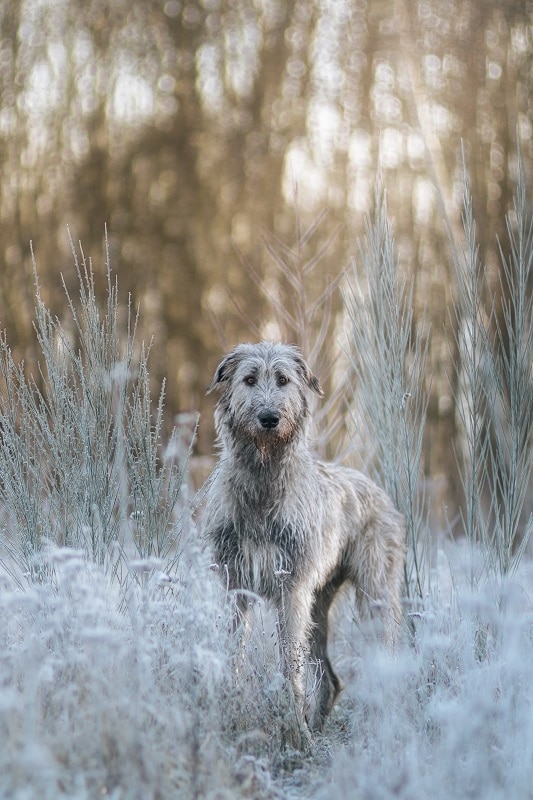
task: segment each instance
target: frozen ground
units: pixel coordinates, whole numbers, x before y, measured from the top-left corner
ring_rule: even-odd
[[[170,581],[159,565],[136,563],[127,593],[74,550],[50,550],[42,581],[21,592],[4,568],[0,573],[0,797],[14,800],[111,797],[117,800],[155,798],[312,798],[334,800],[344,798],[529,798],[533,784],[533,622],[529,592],[531,577],[527,562],[513,584],[468,589],[469,548],[449,544],[450,561],[442,552],[435,570],[432,594],[409,616],[414,628],[391,657],[353,619],[349,599],[340,602],[334,657],[345,688],[324,733],[309,754],[293,750],[291,703],[277,668],[274,627],[266,609],[258,609],[244,658],[227,632],[229,604],[205,556],[195,550],[182,557],[187,566]]]

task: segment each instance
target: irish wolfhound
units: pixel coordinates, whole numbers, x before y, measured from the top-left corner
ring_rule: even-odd
[[[222,455],[208,492],[202,528],[211,541],[217,562],[230,589],[236,591],[240,614],[246,614],[249,591],[274,602],[279,616],[283,670],[291,680],[300,714],[304,717],[304,660],[318,665],[321,676],[313,711],[306,723],[314,730],[320,730],[341,687],[327,654],[328,613],[339,588],[347,581],[355,586],[358,603],[373,606],[380,614],[390,639],[401,618],[400,597],[403,571],[405,532],[403,519],[385,493],[360,472],[316,460],[308,447],[308,389],[323,397],[322,387],[295,346],[265,342],[238,345],[220,364],[208,390],[223,389],[215,413],[215,424]]]

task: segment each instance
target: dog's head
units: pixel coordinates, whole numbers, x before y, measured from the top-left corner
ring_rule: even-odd
[[[226,430],[235,438],[251,439],[260,451],[289,442],[302,427],[308,415],[307,393],[309,389],[322,397],[325,393],[297,346],[264,342],[255,344],[240,344],[227,354],[218,367],[208,389],[208,393],[219,387],[223,392],[215,413],[215,419],[219,435]]]

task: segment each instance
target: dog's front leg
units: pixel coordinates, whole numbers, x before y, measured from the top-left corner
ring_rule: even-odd
[[[249,631],[249,622],[250,610],[256,596],[244,590],[234,590],[234,606],[231,619],[231,630],[233,650],[233,656],[232,661],[234,674],[238,675],[245,669],[246,659],[246,642]]]
[[[306,590],[292,591],[283,592],[283,602],[278,610],[281,668],[284,675],[290,682],[293,690],[297,717],[304,744],[308,744],[312,738],[305,717],[305,682],[306,668],[309,657],[309,633],[311,622],[311,598]]]

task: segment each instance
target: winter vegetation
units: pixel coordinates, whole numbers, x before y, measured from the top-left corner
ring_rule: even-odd
[[[111,797],[115,800],[266,798],[527,798],[533,782],[533,667],[532,564],[529,552],[533,418],[533,307],[533,244],[524,177],[520,171],[513,215],[509,215],[510,256],[503,259],[501,314],[487,300],[469,189],[465,180],[464,240],[453,243],[458,292],[449,311],[456,334],[448,339],[455,372],[448,376],[460,415],[461,447],[455,453],[464,497],[457,535],[433,526],[421,465],[428,383],[428,326],[414,326],[409,284],[399,276],[393,233],[383,193],[378,187],[374,214],[342,284],[346,313],[343,364],[329,363],[332,376],[345,372],[341,399],[349,404],[356,448],[347,456],[372,474],[387,489],[407,518],[409,551],[405,575],[405,616],[401,641],[393,654],[377,642],[370,625],[357,620],[349,595],[336,608],[335,662],[345,688],[323,734],[304,752],[291,747],[295,715],[290,690],[280,674],[275,622],[267,606],[259,603],[244,648],[231,630],[232,603],[198,534],[202,492],[193,490],[188,467],[197,418],[177,419],[175,429],[167,435],[163,390],[154,397],[150,377],[151,346],[138,342],[136,312],[120,304],[111,264],[107,263],[107,305],[99,305],[91,263],[73,246],[80,295],[65,294],[66,313],[61,321],[45,307],[36,268],[35,332],[41,354],[38,373],[30,374],[12,355],[7,334],[0,340],[0,742],[0,797],[14,800]],[[270,242],[278,266],[294,277],[296,295],[302,299],[306,273]],[[304,306],[293,333],[306,333]],[[338,414],[339,396],[329,410]]]
[[[428,483],[425,490],[446,512],[433,521],[441,528],[458,519],[461,486],[454,454],[461,436],[452,363],[457,356],[450,310],[457,280],[448,240],[460,241],[464,142],[473,193],[479,255],[491,291],[499,296],[499,241],[507,260],[510,246],[504,223],[517,185],[517,140],[529,179],[533,173],[530,7],[524,0],[282,0],[1,0],[0,21],[0,327],[7,329],[14,357],[36,372],[30,239],[34,245],[45,304],[65,322],[64,293],[56,274],[62,269],[70,294],[78,293],[65,229],[68,224],[95,259],[96,290],[100,306],[106,303],[101,257],[104,226],[108,225],[111,262],[123,296],[142,309],[137,328],[138,341],[157,341],[150,355],[150,375],[155,392],[165,378],[166,424],[182,409],[202,413],[194,453],[208,459],[212,453],[212,398],[205,396],[206,375],[234,345],[249,338],[275,338],[286,333],[301,343],[320,375],[329,403],[347,372],[342,361],[331,370],[330,348],[337,341],[343,312],[340,292],[331,293],[331,323],[315,354],[324,315],[321,294],[357,253],[367,216],[373,217],[375,175],[381,169],[394,231],[399,272],[411,302],[413,328],[420,333],[431,378],[425,385],[425,421],[421,460]],[[336,413],[322,413],[317,429],[332,458],[343,446],[322,424],[341,435],[346,413],[343,390]],[[271,313],[271,302],[281,301],[281,326]],[[250,263],[266,294],[241,266]],[[249,319],[261,330],[252,334]]]

